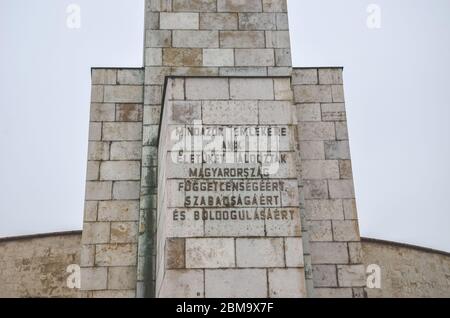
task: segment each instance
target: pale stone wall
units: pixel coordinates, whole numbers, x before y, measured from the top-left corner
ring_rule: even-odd
[[[367,289],[369,298],[387,298],[396,297],[406,298],[425,297],[450,298],[450,254],[418,247],[382,241],[363,239],[362,247],[364,258],[364,264],[367,266],[374,264],[381,266],[381,289]]]
[[[0,239],[0,298],[35,297],[43,298],[56,297],[80,297],[79,290],[68,288],[67,281],[70,273],[66,271],[68,266],[74,264],[78,265],[80,261],[81,232],[73,232],[71,233],[58,233],[15,238]]]
[[[84,220],[81,253],[81,287],[87,297],[135,297],[136,284],[137,246],[140,194],[142,146],[143,89],[144,69],[93,69],[88,159]]]
[[[342,68],[295,68],[292,76],[294,99],[297,109],[301,189],[304,217],[304,233],[306,270],[308,282],[312,280],[310,296],[315,297],[364,297],[365,269],[362,263],[362,257],[350,156],[342,75]]]
[[[157,234],[156,297],[199,297],[216,298],[245,297],[249,298],[306,297],[302,240],[297,173],[294,109],[290,78],[247,78],[209,77],[197,78],[168,78],[163,114],[159,153],[159,170]],[[224,164],[198,160],[191,162],[189,152],[183,155],[182,163],[173,160],[173,155],[178,156],[178,152],[173,152],[173,133],[186,127],[201,129],[222,129],[226,127],[253,129],[285,129],[286,133],[279,138],[277,144],[268,149],[264,139],[253,140],[247,137],[238,141],[238,148],[230,150],[230,155],[240,154],[270,155],[279,162],[277,155],[285,155],[287,159],[270,173],[248,177],[245,182],[258,185],[276,184],[276,189],[269,190],[223,191],[186,189],[187,184],[242,182],[242,177],[220,176],[213,177],[189,175],[189,169],[234,168],[247,168],[264,171],[270,167],[260,162],[243,164],[228,162]],[[189,204],[184,200],[194,196],[223,198],[238,195],[253,197],[269,197],[277,200],[233,204],[217,203]],[[236,214],[243,209],[252,219],[240,220],[207,218],[195,219],[195,213],[230,213],[234,210]],[[200,145],[193,154],[208,155]],[[223,152],[224,141],[220,141],[218,151]],[[261,218],[259,213],[270,214],[270,218]],[[185,191],[179,189],[180,185],[184,185]],[[186,218],[180,221],[182,212]],[[252,217],[258,213],[258,220]],[[270,149],[277,152],[268,154]],[[177,90],[178,86],[186,89]]]

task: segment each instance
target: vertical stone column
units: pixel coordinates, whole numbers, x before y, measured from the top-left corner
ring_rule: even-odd
[[[169,78],[166,89],[159,149],[159,174],[157,232],[156,297],[254,298],[306,297],[296,157],[294,109],[291,92],[290,78],[207,78]]]
[[[302,68],[294,70],[292,79],[297,110],[301,166],[302,193],[307,221],[304,236],[309,237],[309,245],[306,251],[305,260],[311,260],[313,287],[312,297],[364,297],[365,270],[362,264],[361,248],[352,172],[347,126],[342,74],[342,68]]]
[[[144,73],[142,69],[92,69],[92,87],[88,160],[84,220],[82,236],[81,267],[81,288],[86,297],[134,297],[136,286],[137,236],[139,213],[139,197],[141,172],[143,79]]]
[[[145,35],[145,48],[144,52],[145,80],[143,131],[143,146],[140,223],[139,230],[138,295],[152,297],[155,289],[156,238],[157,166],[157,138],[159,126],[162,92],[165,76],[173,75],[184,76],[290,76],[292,64],[290,50],[289,31],[286,0],[146,0]],[[170,85],[177,85],[176,80]]]

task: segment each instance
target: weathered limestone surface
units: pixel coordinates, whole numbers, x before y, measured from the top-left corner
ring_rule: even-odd
[[[143,122],[144,76],[144,69],[92,69],[93,90],[91,111],[86,192],[86,200],[81,252],[81,288],[85,297],[135,297],[136,293],[138,234],[140,195]]]
[[[298,68],[293,71],[292,81],[297,112],[302,196],[304,204],[305,224],[303,231],[304,240],[309,240],[309,249],[305,251],[305,260],[310,263],[306,266],[307,278],[311,285],[311,297],[365,297],[365,271],[361,257],[361,248],[351,167],[350,152],[346,122],[346,115],[342,85],[342,68]]]
[[[47,298],[55,297],[64,298],[80,297],[80,293],[78,289],[72,289],[68,287],[67,282],[71,273],[67,272],[67,266],[80,264],[80,256],[81,236],[80,232],[74,232],[70,233],[52,234],[25,237],[4,239],[0,239],[0,298],[30,297]]]
[[[289,93],[291,85],[289,78],[169,78],[167,83],[159,147],[156,270],[156,297],[306,297],[302,238],[294,138],[294,106]],[[225,151],[235,156],[256,154],[260,156],[273,156],[274,168],[264,164],[265,160],[243,162],[229,161],[221,162],[225,157],[214,155],[211,160],[207,145],[216,147],[220,154]],[[204,132],[196,136],[207,138],[193,149],[187,146],[191,142],[182,138],[189,135],[186,129],[198,129]],[[257,129],[270,129],[277,138],[271,138],[273,145],[260,136],[253,139],[246,133]],[[238,191],[227,187],[235,184],[248,185]],[[246,176],[233,174],[245,170],[257,172]],[[191,154],[201,154],[203,159],[197,161]],[[199,279],[191,288],[189,279]],[[233,139],[227,139],[228,131],[233,131]],[[221,190],[210,188],[215,184],[221,185]],[[185,88],[182,95],[178,90],[179,85]],[[226,145],[232,140],[237,142],[231,147]],[[180,155],[180,150],[186,151],[188,156]],[[202,170],[201,176],[192,172]],[[218,141],[207,139],[215,137]]]
[[[90,247],[80,250],[81,232],[69,232],[26,237],[0,239],[0,280],[2,283],[0,297],[83,297],[85,293],[67,287],[67,280],[72,273],[66,271],[69,265],[80,263],[80,254],[89,255],[96,252]],[[362,238],[362,252],[358,257],[366,267],[374,263],[381,267],[381,289],[367,289],[369,298],[394,297],[431,297],[446,298],[450,297],[450,284],[448,280],[450,264],[450,255],[446,253],[396,243]],[[190,297],[200,297],[214,295],[227,298],[252,296],[260,298],[267,298],[266,290],[267,282],[260,277],[265,277],[265,270],[239,269],[212,269],[204,271],[207,284],[203,286],[203,270],[183,271],[168,271],[166,275],[178,275],[171,281],[176,282],[167,293],[182,297],[179,292],[188,289]],[[105,281],[109,280],[111,291],[97,291],[96,296],[133,297],[132,293],[120,291],[131,289],[135,281],[134,267],[111,267],[109,272],[99,267],[86,275],[94,275],[90,280],[92,289],[104,288]],[[336,288],[338,284],[337,267],[333,265],[314,265],[314,277],[316,286],[325,287],[316,289],[316,297],[352,297],[352,288]],[[260,291],[259,295],[249,294],[254,290]],[[228,287],[218,289],[221,283]],[[348,243],[352,256],[352,244]]]

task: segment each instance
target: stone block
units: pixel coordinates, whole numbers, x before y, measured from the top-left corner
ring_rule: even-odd
[[[146,48],[145,53],[145,66],[158,66],[162,65],[162,48]]]
[[[110,242],[110,224],[107,222],[96,222],[88,223],[84,222],[83,228],[82,243],[85,244],[104,244]]]
[[[85,244],[81,245],[80,260],[80,266],[83,267],[93,267],[95,263],[95,245],[83,245]]]
[[[110,144],[107,142],[89,142],[88,145],[88,160],[93,161],[102,161],[109,160],[109,154]]]
[[[276,30],[276,15],[273,13],[240,13],[239,16],[239,30]]]
[[[174,239],[166,239],[166,252],[165,254],[166,266],[167,269],[181,269],[185,268],[185,239],[178,239],[172,238]]]
[[[274,66],[275,64],[274,53],[272,49],[235,49],[235,62],[236,66],[255,66],[253,67],[262,66]]]
[[[267,72],[268,76],[291,76],[292,74],[292,67],[282,66],[277,66],[275,67],[269,67],[267,68]],[[275,52],[277,51],[276,49]]]
[[[303,242],[301,238],[286,238],[285,240],[285,244],[286,266],[288,267],[304,267],[303,252]]]
[[[142,156],[141,151],[142,153],[142,143],[140,142],[112,142],[111,145],[111,160],[141,160]]]
[[[302,178],[310,180],[327,179],[339,179],[340,176],[339,171],[339,166],[338,161],[334,160],[302,160]]]
[[[203,118],[203,123],[208,125],[211,124],[258,124],[258,105],[256,101],[205,101],[202,108]]]
[[[238,15],[234,13],[200,13],[200,29],[207,30],[234,30],[238,29]]]
[[[219,68],[217,67],[179,67],[172,69],[173,74],[170,75],[177,76],[200,76],[204,77],[213,76],[218,76],[219,74]]]
[[[267,76],[267,68],[265,67],[221,67],[219,71],[219,75],[222,76],[236,77],[245,76]]]
[[[266,31],[266,47],[269,48],[278,48],[276,49],[285,48],[290,48],[290,38],[289,31]]]
[[[205,223],[205,237],[252,237],[265,236],[265,225],[263,220],[257,221],[231,220],[206,220]]]
[[[87,166],[86,180],[89,181],[94,181],[99,180],[99,172],[100,162],[98,161],[88,161]]]
[[[182,220],[179,215],[179,211],[177,215],[174,210],[170,210],[171,217],[167,219],[167,223],[166,227],[167,231],[167,236],[170,237],[184,238],[193,237],[201,237],[205,236],[206,226],[204,226],[204,222],[201,220],[195,220],[193,210],[187,209],[185,212],[185,218],[186,219]],[[213,236],[219,236],[218,234]]]
[[[333,235],[334,241],[340,241],[344,242],[349,241],[353,241],[355,242],[360,241],[358,222],[356,221],[349,220],[343,221],[339,221],[335,220],[334,222],[333,220]]]
[[[346,119],[346,115],[345,104],[341,103],[332,103],[330,104],[322,104],[322,115],[323,121],[345,121]]]
[[[316,122],[321,121],[321,109],[320,104],[316,103],[308,103],[306,104],[297,104],[297,118],[299,122]]]
[[[234,64],[234,51],[231,49],[204,49],[203,52],[203,66],[233,66]]]
[[[309,220],[343,220],[344,218],[342,202],[341,200],[306,200],[306,208]]]
[[[195,120],[202,120],[202,111],[201,102],[195,101],[175,101],[171,102],[172,106],[169,112],[169,117],[170,115],[169,122],[172,124],[193,124]]]
[[[107,244],[105,245],[97,245],[95,258],[95,262],[96,266],[135,266],[137,261],[137,244]]]
[[[142,123],[122,122],[124,123],[103,123],[103,141],[138,141],[142,140]]]
[[[104,86],[102,85],[92,85],[91,88],[91,102],[94,103],[103,103],[104,101]]]
[[[299,141],[310,141],[331,140],[335,140],[335,128],[333,123],[317,122],[303,122],[298,126],[299,132]]]
[[[174,100],[184,100],[185,98],[185,94],[184,90],[185,86],[185,82],[184,78],[171,78],[169,86],[170,84],[171,92],[171,98]],[[159,122],[155,123],[159,125]]]
[[[337,122],[335,123],[336,129],[336,139],[339,140],[348,140],[349,138],[347,126],[347,123],[345,122]]]
[[[365,265],[337,265],[338,273],[338,278],[339,286],[344,287],[366,287],[366,280]]]
[[[172,0],[173,6],[173,11],[190,12],[212,12],[217,11],[217,0],[194,0],[196,1],[188,0]]]
[[[297,268],[291,269],[273,269],[269,270],[268,274],[269,280],[269,298],[304,298],[308,295],[306,294],[305,281],[305,274],[303,269]]]
[[[347,248],[347,244],[343,243],[327,242],[311,242],[311,248],[312,264],[348,264],[349,260],[348,250]]]
[[[116,200],[138,200],[140,197],[140,182],[138,181],[118,181],[113,183],[113,199]]]
[[[277,30],[283,30],[288,31],[289,29],[288,13],[277,13],[276,16],[277,26]]]
[[[93,68],[91,71],[91,79],[92,85],[115,85],[117,81],[117,70],[115,69],[99,69]]]
[[[304,184],[303,192],[305,199],[328,199],[328,188],[327,181],[323,180],[306,180],[305,179]]]
[[[163,51],[163,65],[168,66],[202,66],[202,49],[182,48],[165,48]]]
[[[309,229],[310,241],[313,242],[329,242],[333,241],[333,234],[332,230],[331,221],[327,220],[323,220],[325,221],[309,221]]]
[[[266,226],[266,235],[270,237],[299,237],[302,235],[301,228],[300,211],[294,208],[292,209],[281,209],[281,214],[283,211],[287,211],[289,216],[288,220],[265,220]],[[272,211],[275,209],[271,209]]]
[[[99,141],[101,140],[102,128],[102,123],[96,122],[91,122],[89,125],[89,141]]]
[[[266,12],[287,12],[287,1],[285,0],[263,0],[263,11]]]
[[[107,289],[107,268],[81,268],[81,290],[89,291],[102,290]]]
[[[262,2],[259,0],[217,0],[217,6],[218,12],[262,12]]]
[[[330,298],[337,299],[348,298],[352,298],[352,289],[350,288],[316,288],[314,291],[314,296],[318,298]]]
[[[225,270],[205,270],[205,296],[208,298],[267,298],[267,277],[266,270],[262,269],[229,269]]]
[[[135,85],[118,85],[114,86],[105,86],[104,95],[105,93],[104,99],[106,103],[142,103],[143,99],[143,87]]]
[[[186,268],[218,268],[235,267],[235,258],[234,239],[213,239],[208,238],[206,239],[186,239]]]
[[[113,104],[101,103],[93,103],[91,104],[90,115],[90,120],[91,122],[114,121],[115,119],[115,105]]]
[[[338,287],[337,278],[337,274],[336,265],[314,265],[313,268],[313,275],[314,287]]]
[[[86,190],[85,199],[88,201],[106,200],[110,200],[111,198],[112,182],[87,182],[86,185]]]
[[[159,126],[155,125],[152,125],[148,126],[144,126],[143,137],[143,142],[144,146],[157,146],[158,144],[158,136]]]
[[[165,277],[160,292],[158,296],[161,298],[204,298],[204,274],[203,270],[166,270]]]
[[[198,31],[175,30],[173,33],[173,47],[178,48],[219,48],[219,31],[208,31],[204,30]]]
[[[99,202],[98,213],[98,221],[137,221],[139,218],[139,201],[107,201],[103,202]]]
[[[264,31],[220,31],[220,47],[223,48],[265,48],[265,36]]]
[[[171,47],[172,43],[172,32],[169,30],[146,30],[145,37],[145,42],[146,48]]]
[[[345,101],[343,85],[332,85],[332,97],[333,103],[344,103]]]
[[[293,124],[294,112],[294,108],[293,104],[289,101],[286,102],[282,101],[261,101],[258,103],[259,107],[259,123],[262,125],[277,125],[275,124],[288,125]]]
[[[229,90],[228,79],[212,78],[205,79],[195,78],[187,78],[186,81],[186,91],[187,99],[194,100],[220,100],[229,99]]]
[[[275,77],[274,82],[275,100],[287,100],[291,102],[292,104],[293,96],[293,92],[291,86],[291,82],[290,78],[276,78]]]
[[[119,69],[117,75],[118,79],[117,82],[119,85],[142,85],[144,82],[144,71],[141,69]]]
[[[237,267],[244,268],[249,267],[253,268],[256,267],[284,267],[285,265],[283,239],[236,239],[236,259]]]
[[[318,84],[318,73],[317,69],[294,69],[292,78],[294,86],[295,85],[313,85]]]
[[[231,99],[242,100],[273,100],[274,98],[273,79],[255,78],[248,78],[244,79],[232,78],[230,81],[230,91]]]
[[[348,245],[349,249],[350,261],[351,264],[359,264],[363,263],[364,259],[363,257],[362,244],[359,242],[349,242]]]
[[[331,86],[327,85],[298,85],[294,87],[294,97],[296,102],[301,103],[329,103],[333,101],[332,97],[332,93]]]
[[[355,196],[354,189],[353,180],[331,180],[329,181],[329,185],[330,197],[333,199],[353,199]]]
[[[136,243],[138,238],[138,226],[137,222],[112,222],[111,225],[111,243]]]
[[[343,200],[344,213],[346,221],[347,220],[356,220],[358,219],[356,201],[353,199],[346,199],[348,200]]]
[[[84,221],[87,222],[93,222],[97,221],[97,214],[98,206],[98,202],[92,201],[86,201],[84,207]]]
[[[299,143],[300,152],[300,156],[302,160],[324,160],[325,158],[324,147],[324,143],[321,141],[304,141]]]
[[[171,75],[171,67],[146,67],[145,76],[145,84],[154,86],[155,85],[159,85],[162,83],[164,83],[165,77]],[[161,61],[160,65],[162,65],[162,49],[161,52]]]
[[[121,122],[141,122],[143,117],[143,106],[140,104],[118,104],[116,107],[116,121]]]
[[[140,162],[136,161],[110,161],[108,162],[102,162],[100,169],[100,179],[102,180],[125,181],[140,180]]]
[[[342,85],[343,83],[342,73],[342,69],[320,69],[318,70],[319,78],[319,84],[323,85],[330,84],[338,84]]]
[[[343,179],[353,179],[352,166],[351,161],[349,160],[340,160],[339,162],[340,178]]]
[[[136,267],[112,267],[108,269],[108,290],[134,290],[136,287]]]
[[[120,299],[135,298],[136,296],[136,291],[134,290],[102,290],[100,291],[94,291],[92,292],[92,296],[93,298],[104,299]]]
[[[177,12],[160,12],[160,29],[163,30],[167,29],[170,30],[199,30],[199,13]]]
[[[288,180],[284,181],[284,188],[281,192],[281,195],[282,207],[297,207],[299,204],[299,192],[297,180]]]

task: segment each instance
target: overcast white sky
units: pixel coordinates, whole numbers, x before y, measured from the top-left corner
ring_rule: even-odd
[[[403,242],[450,251],[450,91],[449,86],[450,64],[450,0],[341,0],[290,0],[289,4],[294,66],[343,66],[351,146],[361,230],[363,236]],[[90,87],[90,66],[123,67],[142,67],[144,0],[0,0],[0,237],[81,229],[87,152]],[[66,8],[71,2],[81,6],[81,29],[68,29]],[[381,29],[372,29],[367,26],[367,7],[374,2],[381,10]]]

